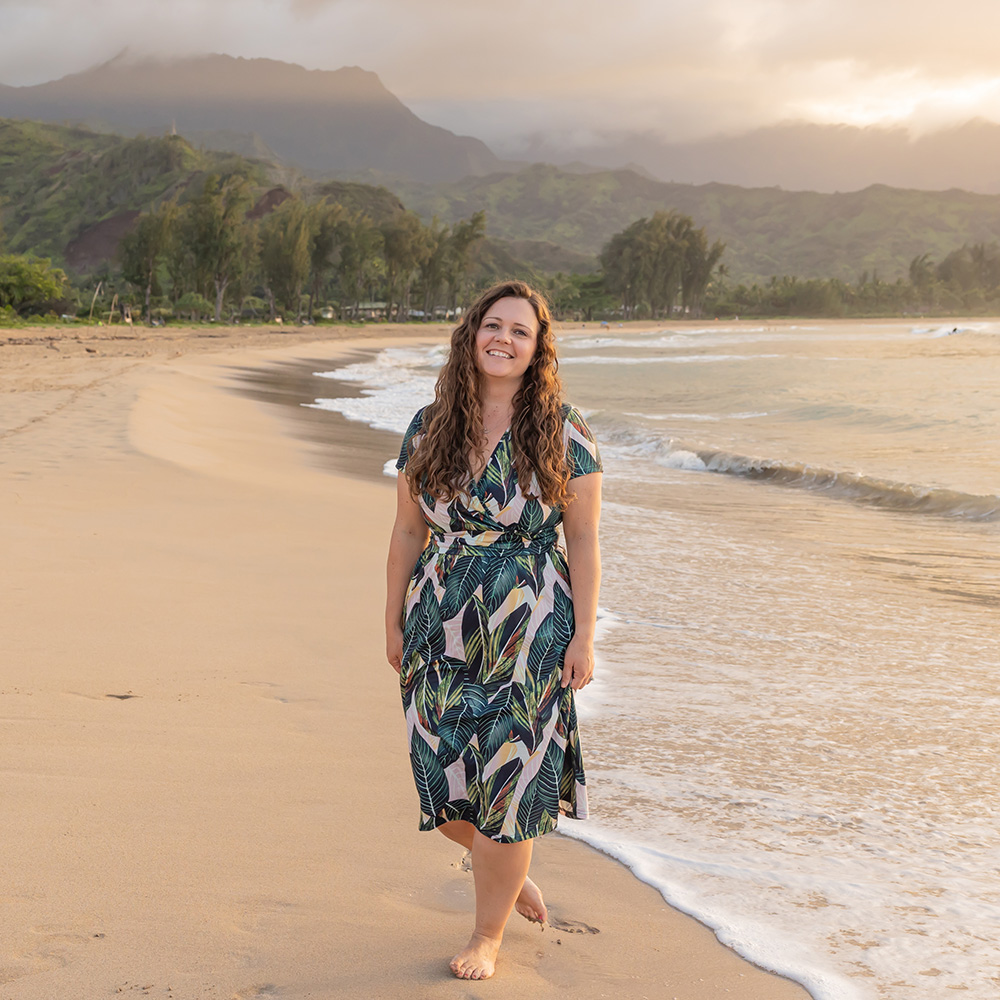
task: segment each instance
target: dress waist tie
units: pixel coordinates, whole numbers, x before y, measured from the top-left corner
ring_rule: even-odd
[[[431,541],[442,555],[472,555],[495,559],[507,558],[521,554],[545,555],[555,547],[558,536],[556,528],[547,528],[528,535],[517,530],[470,532],[432,532]]]

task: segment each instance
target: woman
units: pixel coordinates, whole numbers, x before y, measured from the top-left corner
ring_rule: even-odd
[[[513,909],[539,924],[547,919],[543,896],[528,876],[533,838],[555,828],[559,812],[578,818],[586,817],[586,796],[573,693],[591,681],[600,565],[598,543],[601,467],[596,445],[580,413],[562,404],[550,315],[544,300],[526,284],[512,280],[483,292],[453,333],[450,353],[437,381],[435,401],[417,413],[407,430],[400,456],[397,507],[387,563],[387,659],[400,676],[412,765],[421,803],[421,829],[436,829],[471,852],[476,894],[476,926],[467,946],[450,961],[458,978],[483,979],[492,976],[506,923]],[[562,522],[566,552],[558,548],[556,526]]]

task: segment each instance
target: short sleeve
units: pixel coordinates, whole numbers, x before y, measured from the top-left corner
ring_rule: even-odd
[[[597,472],[603,472],[603,467],[597,442],[583,417],[576,408],[569,406],[564,416],[564,438],[566,457],[571,479]]]
[[[405,433],[398,459],[395,466],[398,471],[402,471],[405,467],[411,452],[413,440],[420,432],[422,427],[424,408],[421,408],[413,417]]]

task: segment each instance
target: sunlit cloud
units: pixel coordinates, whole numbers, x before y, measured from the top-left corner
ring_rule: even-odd
[[[391,91],[433,123],[513,146],[539,130],[559,130],[581,145],[596,133],[647,130],[676,140],[745,129],[793,118],[863,125],[895,121],[924,129],[977,116],[1000,117],[995,38],[1000,37],[1000,5],[993,0],[952,0],[945,8],[916,0],[631,0],[547,0],[505,0],[499,10],[494,0],[175,0],[0,0],[0,82],[20,85],[37,83],[87,68],[124,50],[167,56],[221,52],[244,57],[269,57],[323,70],[354,64],[377,72]]]
[[[916,133],[977,117],[1000,117],[1000,76],[945,83],[920,79],[915,70],[882,75],[877,78],[851,82],[849,73],[844,73],[839,85],[825,88],[834,97],[811,97],[788,103],[787,108],[790,117],[825,123],[843,123],[862,127],[874,125],[908,125]]]

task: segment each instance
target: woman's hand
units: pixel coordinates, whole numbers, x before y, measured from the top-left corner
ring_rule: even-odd
[[[403,633],[401,627],[397,626],[389,626],[386,631],[386,653],[388,662],[399,675],[401,671],[403,645]]]
[[[581,636],[574,635],[567,646],[561,678],[561,686],[565,689],[568,685],[575,690],[581,689],[591,681],[594,671],[594,664],[593,641]]]

